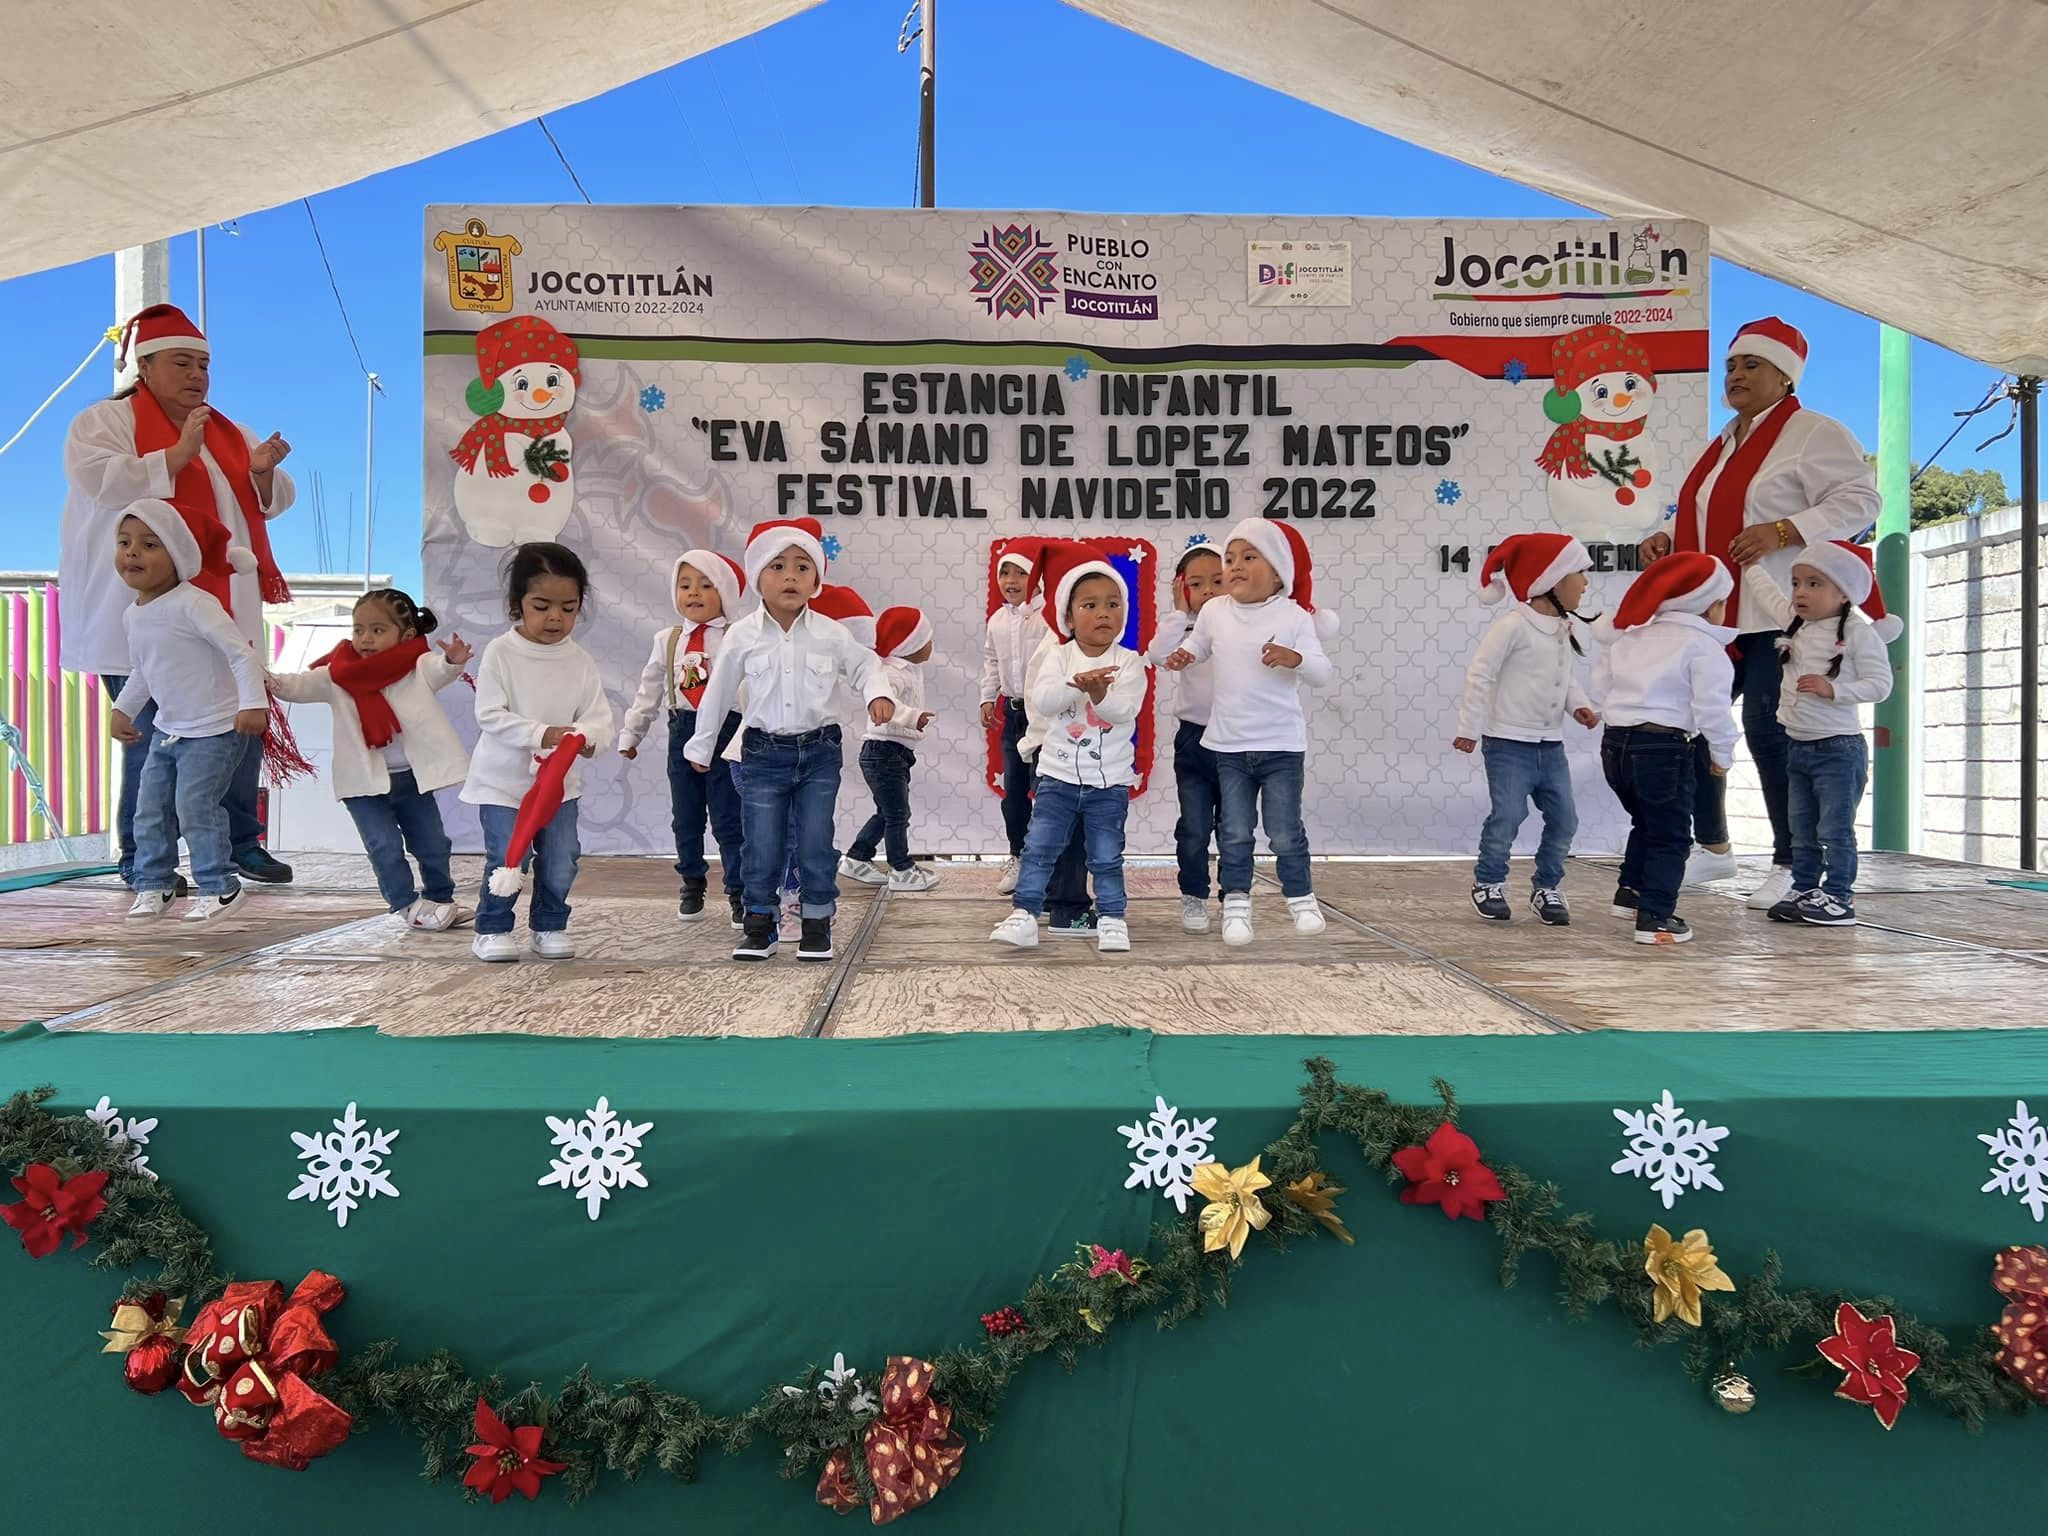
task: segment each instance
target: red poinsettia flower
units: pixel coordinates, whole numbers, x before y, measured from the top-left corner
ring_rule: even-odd
[[[1847,1400],[1868,1404],[1886,1429],[1891,1430],[1907,1400],[1906,1379],[1920,1366],[1920,1356],[1896,1344],[1894,1321],[1889,1315],[1869,1320],[1850,1302],[1839,1305],[1835,1319],[1836,1333],[1818,1344],[1818,1353],[1847,1374],[1836,1395]]]
[[[483,1398],[479,1396],[474,1417],[474,1431],[482,1440],[466,1449],[476,1459],[464,1478],[464,1485],[487,1495],[496,1504],[517,1490],[531,1500],[537,1498],[543,1477],[563,1472],[567,1465],[539,1457],[544,1431],[539,1425],[509,1429]]]
[[[11,1180],[24,1199],[0,1208],[0,1220],[21,1233],[23,1246],[32,1258],[40,1258],[58,1249],[65,1232],[72,1233],[74,1249],[85,1242],[90,1223],[107,1207],[101,1193],[110,1175],[102,1170],[64,1180],[55,1167],[45,1163],[28,1164],[22,1175]]]
[[[1480,1161],[1480,1153],[1475,1143],[1448,1121],[1440,1125],[1423,1146],[1405,1148],[1392,1154],[1395,1165],[1411,1181],[1401,1194],[1402,1203],[1438,1205],[1451,1220],[1464,1216],[1485,1220],[1485,1203],[1507,1198],[1494,1173]]]
[[[1091,1244],[1091,1266],[1089,1272],[1089,1278],[1099,1278],[1113,1274],[1128,1283],[1134,1283],[1136,1278],[1133,1264],[1123,1250],[1108,1250],[1099,1244]]]

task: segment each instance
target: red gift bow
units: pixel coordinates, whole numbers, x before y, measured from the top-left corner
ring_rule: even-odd
[[[869,1423],[864,1438],[864,1459],[876,1492],[870,1507],[873,1524],[883,1525],[928,1503],[956,1477],[965,1448],[963,1439],[951,1429],[953,1409],[930,1398],[931,1365],[914,1357],[890,1357],[883,1380],[881,1416]],[[842,1515],[863,1505],[845,1450],[834,1452],[820,1476],[817,1501]]]
[[[1993,1286],[2010,1299],[1993,1331],[1999,1345],[1993,1362],[2043,1403],[2048,1403],[2048,1247],[2011,1245],[2001,1252],[1994,1264]]]
[[[296,1471],[344,1443],[352,1426],[351,1416],[311,1387],[304,1378],[331,1370],[339,1355],[320,1318],[346,1296],[338,1278],[314,1269],[287,1298],[280,1282],[237,1282],[199,1312],[189,1331],[179,1391],[196,1406],[212,1406],[220,1434],[241,1443],[246,1458]]]

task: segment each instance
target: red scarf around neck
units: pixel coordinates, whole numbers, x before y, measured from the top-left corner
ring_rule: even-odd
[[[416,636],[368,657],[358,652],[351,641],[344,640],[311,665],[328,668],[333,679],[350,697],[357,709],[365,745],[374,750],[387,746],[403,729],[382,690],[408,676],[430,649],[425,638]]]
[[[203,437],[205,451],[221,469],[242,512],[248,531],[248,544],[256,559],[262,600],[273,604],[290,602],[291,592],[275,561],[267,531],[267,521],[253,481],[248,444],[238,426],[218,410],[212,410]],[[130,397],[137,454],[142,455],[174,447],[181,434],[146,385],[139,385]],[[187,515],[222,521],[207,469],[197,453],[176,478],[169,502]]]
[[[506,435],[514,433],[539,441],[561,430],[566,423],[567,413],[536,419],[513,419],[498,412],[477,419],[465,432],[456,447],[450,451],[450,456],[465,472],[474,472],[481,454],[488,474],[495,478],[511,476],[516,472],[506,449]]]
[[[1746,501],[1751,484],[1787,424],[1802,407],[1790,393],[1760,421],[1753,422],[1747,435],[1729,458],[1707,501],[1703,545],[1698,507],[1699,488],[1725,451],[1729,438],[1725,430],[1695,464],[1682,485],[1672,537],[1674,552],[1705,552],[1716,556],[1736,579],[1727,601],[1723,624],[1737,627],[1743,581],[1728,555],[1729,544],[1746,526]]]
[[[1616,441],[1626,441],[1640,435],[1647,425],[1647,417],[1628,422],[1611,423],[1590,421],[1583,418],[1555,427],[1536,462],[1553,478],[1587,479],[1597,473],[1588,458],[1587,436],[1596,435]]]

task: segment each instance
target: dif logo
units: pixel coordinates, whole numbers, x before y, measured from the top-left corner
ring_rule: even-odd
[[[1295,264],[1290,261],[1279,264],[1260,262],[1257,267],[1257,281],[1261,288],[1292,287],[1295,279]]]

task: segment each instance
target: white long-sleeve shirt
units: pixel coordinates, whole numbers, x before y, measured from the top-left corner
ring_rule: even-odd
[[[897,706],[890,720],[878,724],[870,720],[865,725],[865,739],[894,741],[915,749],[925,738],[925,733],[916,723],[926,710],[924,664],[897,658],[880,658],[880,668],[889,696]]]
[[[1477,740],[1487,736],[1525,742],[1561,741],[1565,719],[1591,702],[1575,676],[1579,656],[1572,648],[1571,619],[1541,612],[1527,603],[1517,603],[1493,621],[1468,665],[1456,733],[1460,739]]]
[[[186,738],[217,736],[232,730],[238,710],[267,708],[263,667],[254,650],[213,596],[184,581],[149,602],[131,602],[122,616],[130,671],[114,707],[133,719],[153,698],[157,706],[155,729],[168,736]]]
[[[1592,697],[1607,726],[1662,725],[1707,738],[1715,765],[1730,768],[1738,735],[1731,706],[1734,675],[1727,649],[1736,632],[1692,614],[1663,613],[1645,624],[1622,631],[1599,655],[1594,667]]]
[[[697,729],[684,751],[691,763],[711,765],[719,727],[745,686],[744,725],[773,734],[800,734],[840,722],[833,693],[844,675],[864,702],[890,697],[878,657],[838,622],[805,608],[786,631],[759,606],[729,626],[721,652],[721,665],[714,669],[699,707]]]
[[[1170,708],[1177,719],[1207,726],[1213,708],[1214,688],[1213,663],[1201,660],[1176,673],[1163,673],[1171,685]],[[1153,643],[1145,653],[1145,659],[1155,667],[1162,665],[1181,645],[1193,628],[1196,617],[1176,610],[1160,618]],[[1229,599],[1215,596],[1209,600],[1211,604]]]
[[[554,749],[541,746],[547,729],[558,725],[583,736],[588,748],[602,753],[613,739],[613,712],[594,658],[571,638],[548,646],[535,642],[514,631],[498,636],[485,647],[477,671],[475,711],[479,735],[460,798],[467,803],[517,807],[534,780],[539,761]],[[581,759],[570,767],[562,792],[565,801],[580,796]]]
[[[96,402],[73,419],[66,441],[64,459],[69,490],[61,517],[59,586],[65,597],[60,663],[65,671],[125,674],[132,665],[121,618],[133,599],[114,566],[115,534],[128,505],[145,498],[168,499],[175,489],[164,449],[140,456],[135,445],[132,404],[124,398]],[[265,636],[260,580],[256,573],[235,572],[229,587],[236,625],[250,642],[261,645]],[[213,490],[218,515],[235,545],[250,545],[246,518],[223,472],[203,445],[199,454]],[[270,502],[262,508],[267,520],[291,507],[296,493],[290,477],[281,467],[273,472]],[[260,440],[247,428],[241,429],[252,448]]]
[[[618,741],[620,749],[637,748],[648,734],[658,711],[667,708],[672,696],[677,707],[688,708],[683,692],[692,663],[699,665],[707,678],[713,670],[713,660],[719,653],[728,624],[722,616],[702,625],[690,620],[657,631],[634,698],[626,713]],[[687,651],[694,630],[705,629],[702,652],[694,653]],[[674,672],[669,665],[671,636],[674,641]]]
[[[419,658],[411,672],[380,691],[399,722],[399,731],[387,748],[369,748],[364,740],[359,711],[352,695],[335,681],[328,667],[316,667],[302,672],[270,674],[270,685],[278,697],[291,702],[328,705],[332,713],[331,786],[337,799],[389,794],[391,773],[401,768],[413,772],[416,788],[425,794],[464,781],[470,762],[436,695],[461,677],[463,670],[432,650]],[[399,749],[399,762],[392,762],[392,749]]]
[[[1859,705],[1882,703],[1893,692],[1894,676],[1887,649],[1861,613],[1851,611],[1844,640],[1836,642],[1837,621],[1805,622],[1780,648],[1786,650],[1778,717],[1790,737],[1807,741],[1862,733]],[[1774,628],[1788,629],[1794,617],[1789,597],[1760,568],[1753,566],[1745,573],[1745,603],[1755,603],[1757,616],[1768,615]],[[1798,678],[1809,673],[1825,677],[1835,656],[1843,657],[1839,677],[1832,679],[1833,699],[1797,691]]]
[[[1763,460],[1751,482],[1744,507],[1744,528],[1788,521],[1809,545],[1829,540],[1852,540],[1877,521],[1881,503],[1875,479],[1854,436],[1839,421],[1801,406]],[[1722,452],[1697,491],[1696,510],[1702,549],[1706,549],[1706,519],[1712,491],[1735,451],[1733,421],[1721,433]],[[1749,611],[1747,590],[1737,611],[1740,633],[1763,632],[1775,627],[1768,619]],[[1750,431],[1761,431],[1784,404],[1756,419]]]
[[[1036,766],[1043,775],[1081,786],[1099,788],[1133,784],[1136,780],[1133,724],[1142,709],[1146,690],[1146,665],[1139,655],[1115,642],[1099,656],[1088,657],[1076,642],[1068,641],[1047,652],[1037,666],[1030,693],[1031,710],[1044,718],[1044,729]],[[1072,676],[1113,666],[1118,670],[1101,703],[1097,704],[1069,683]]]
[[[979,698],[984,704],[1001,697],[1023,701],[1027,691],[1027,665],[1042,639],[1051,633],[1039,606],[1028,603],[1005,605],[989,616],[985,629],[983,662],[979,682]]]
[[[1315,632],[1312,616],[1291,598],[1277,595],[1255,604],[1244,604],[1225,596],[1209,601],[1180,647],[1200,662],[1214,658],[1214,693],[1203,744],[1216,752],[1305,751],[1308,743],[1300,687],[1325,685],[1335,672]],[[1268,641],[1294,651],[1303,658],[1298,668],[1267,667],[1260,657]]]

